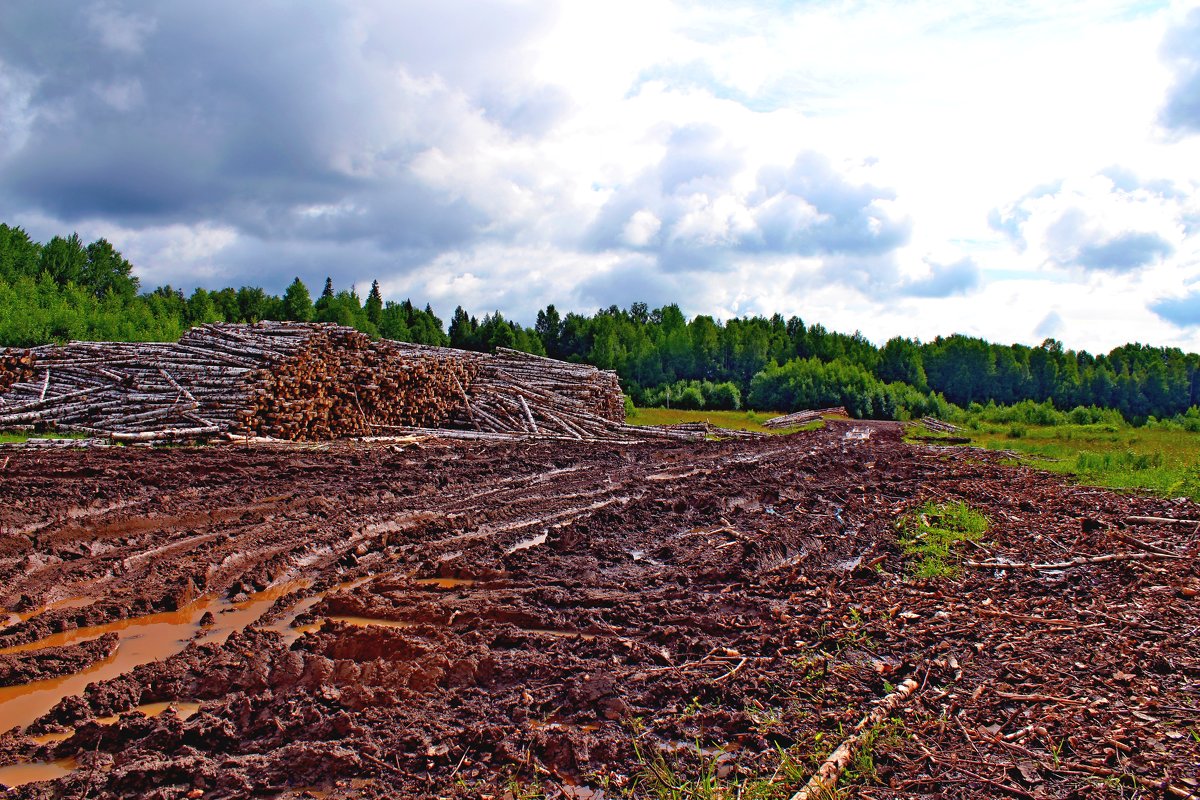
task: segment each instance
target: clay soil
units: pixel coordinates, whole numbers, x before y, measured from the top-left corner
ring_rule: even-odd
[[[1195,524],[1132,525],[1131,515],[1200,520],[1195,504],[1077,487],[978,450],[904,444],[896,427],[877,425],[867,441],[833,423],[824,430],[758,440],[690,444],[422,443],[305,449],[11,450],[0,456],[0,652],[8,686],[0,691],[0,774],[18,764],[56,779],[9,788],[11,797],[789,797],[883,695],[910,677],[919,690],[876,734],[841,786],[854,796],[872,798],[1185,797],[1200,787],[1200,538]],[[917,581],[897,541],[897,523],[926,502],[962,500],[991,520],[982,540],[953,549],[956,575]],[[1109,554],[1139,554],[1136,558],[1045,569],[972,567],[962,561],[1055,562]],[[76,671],[85,685],[64,684],[44,709],[23,705],[35,691],[51,692]],[[720,788],[706,795],[668,789],[705,776]],[[112,677],[104,671],[141,646],[144,662]],[[161,711],[169,701],[200,705]]]

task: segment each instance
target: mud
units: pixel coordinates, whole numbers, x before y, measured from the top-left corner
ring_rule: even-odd
[[[112,655],[117,646],[119,638],[116,633],[108,633],[87,641],[59,646],[48,645],[35,649],[15,647],[10,651],[0,651],[0,688],[20,685],[76,673],[96,662]]]
[[[714,771],[728,784],[775,775],[778,797],[800,788],[780,765],[780,750],[810,769],[888,688],[911,676],[923,687],[873,748],[873,770],[854,777],[861,797],[1121,797],[1163,786],[1189,790],[1200,762],[1199,541],[1192,527],[1126,528],[1129,515],[1200,519],[1194,504],[1075,487],[980,451],[903,444],[894,426],[858,424],[757,441],[619,446],[543,442],[251,450],[232,448],[14,453],[0,481],[0,662],[67,664],[67,653],[97,654],[117,637],[116,652],[70,663],[54,678],[26,666],[0,697],[0,777],[13,797],[478,797],[489,796],[652,797],[653,763],[668,763],[676,776]],[[1130,551],[1129,538],[1184,557],[1091,564],[1054,571],[967,568],[935,583],[911,580],[897,542],[896,520],[929,500],[965,500],[992,520],[986,539],[955,553],[955,559],[1046,561]]]

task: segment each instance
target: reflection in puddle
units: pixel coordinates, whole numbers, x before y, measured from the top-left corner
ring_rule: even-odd
[[[222,643],[235,631],[243,629],[268,610],[278,598],[308,586],[309,580],[282,583],[255,594],[242,602],[231,604],[209,596],[176,611],[155,614],[57,633],[36,642],[5,649],[1,653],[17,653],[87,641],[111,632],[119,633],[119,645],[113,654],[78,673],[16,686],[0,687],[0,718],[5,729],[15,726],[24,728],[50,710],[64,697],[79,694],[91,683],[115,678],[141,665],[166,659],[182,651],[194,635],[202,631],[201,643]],[[211,610],[215,619],[214,626],[202,629],[198,624],[201,617]]]
[[[510,555],[516,552],[534,547],[545,543],[548,537],[548,533],[543,533],[518,542],[508,549],[505,554]]]
[[[39,762],[16,764],[0,767],[0,784],[12,788],[35,782],[53,780],[69,774],[77,768],[77,762],[73,757],[49,762]]]

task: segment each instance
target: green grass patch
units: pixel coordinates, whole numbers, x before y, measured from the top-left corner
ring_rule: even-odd
[[[928,501],[918,509],[901,518],[899,522],[899,542],[905,555],[909,559],[908,570],[913,577],[920,579],[934,579],[950,577],[957,573],[957,568],[952,559],[952,547],[965,541],[978,541],[988,529],[988,519],[959,500],[940,504]]]
[[[770,777],[722,775],[724,760],[730,758],[724,750],[706,751],[698,746],[690,759],[683,754],[667,755],[661,752],[647,753],[635,743],[635,753],[642,767],[633,785],[620,796],[631,798],[652,798],[659,800],[785,800],[792,796],[796,787],[803,784],[810,774],[810,767],[797,761],[786,749],[776,747],[778,764]]]
[[[37,433],[25,431],[13,431],[11,432],[0,432],[0,443],[22,443],[27,441],[32,438],[37,439],[77,439],[88,438],[88,434],[80,433],[61,433],[47,432]]]
[[[1107,424],[1042,426],[1034,425],[1011,426],[984,423],[967,432],[975,444],[991,449],[1010,450],[1021,455],[1024,462],[1033,467],[1075,477],[1081,483],[1115,489],[1140,490],[1168,497],[1184,496],[1200,502],[1200,433],[1149,427],[1135,428]]]
[[[762,423],[776,416],[780,416],[782,412],[691,410],[656,408],[636,408],[627,418],[627,422],[632,425],[670,425],[694,422],[707,422],[717,428],[768,433],[788,433],[820,427],[822,423],[818,422],[804,426],[781,429],[771,429],[763,427]]]

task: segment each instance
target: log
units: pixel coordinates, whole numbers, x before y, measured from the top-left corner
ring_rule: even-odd
[[[1092,556],[1080,556],[1066,561],[1045,563],[988,561],[962,561],[965,566],[976,568],[990,569],[1059,570],[1088,565],[1127,561],[1158,560],[1178,560],[1185,557],[1172,553],[1146,552],[1137,553],[1121,553]]]
[[[832,796],[841,775],[862,748],[873,728],[883,721],[917,691],[918,685],[915,680],[906,679],[895,690],[881,699],[869,713],[864,716],[854,728],[854,733],[839,745],[822,764],[801,790],[792,795],[791,800],[824,800]]]

